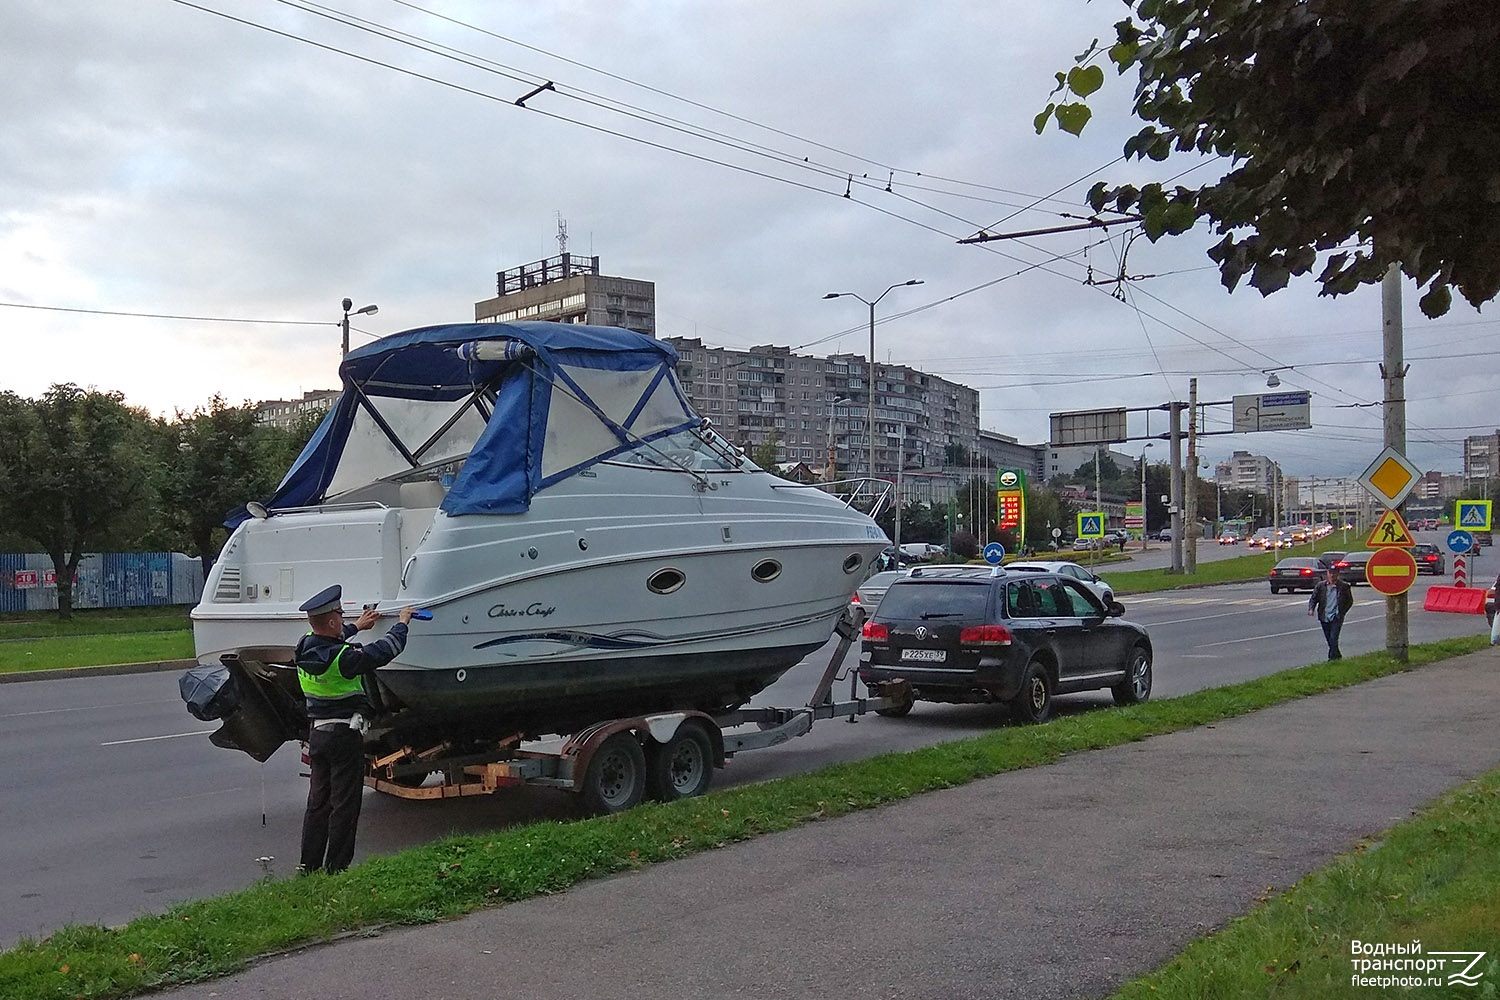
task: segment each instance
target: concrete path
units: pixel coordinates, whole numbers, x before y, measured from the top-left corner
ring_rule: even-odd
[[[386,932],[264,961],[241,975],[163,994],[173,998],[284,998],[415,1000],[718,998],[1068,998],[1101,996],[1178,954],[1193,939],[1252,908],[1266,892],[1287,887],[1450,789],[1500,764],[1500,651],[1487,650],[1431,667],[1283,705],[1219,724],[1104,750],[749,842],[439,925]]]

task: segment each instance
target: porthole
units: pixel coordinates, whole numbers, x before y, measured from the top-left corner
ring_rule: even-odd
[[[656,571],[647,581],[648,589],[657,594],[670,594],[681,588],[685,582],[685,574],[680,570],[673,568],[667,568]]]
[[[752,569],[752,577],[758,582],[765,583],[774,580],[781,574],[782,568],[781,564],[773,559],[766,559],[755,565]]]
[[[862,566],[864,561],[862,556],[857,553],[851,553],[843,562],[843,571],[847,574],[852,574]]]

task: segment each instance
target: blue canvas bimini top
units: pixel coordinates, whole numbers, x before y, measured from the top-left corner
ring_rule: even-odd
[[[524,512],[539,491],[595,463],[650,440],[700,424],[675,378],[676,352],[670,345],[624,329],[559,323],[523,322],[431,326],[395,334],[350,352],[339,367],[344,390],[265,506],[269,512],[316,505],[378,482],[461,464],[441,506],[450,515]],[[241,508],[226,523],[232,527],[249,515]]]

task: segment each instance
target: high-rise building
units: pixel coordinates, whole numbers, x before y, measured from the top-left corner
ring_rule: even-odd
[[[321,417],[333,404],[342,391],[336,388],[304,392],[300,400],[269,400],[256,403],[257,419],[260,424],[286,429],[293,429],[305,418],[310,415]]]
[[[842,354],[821,358],[793,353],[787,346],[763,345],[744,350],[706,346],[699,338],[666,337],[679,353],[678,377],[695,407],[734,442],[750,448],[776,441],[780,462],[801,462],[825,471],[832,451],[834,474],[841,476],[869,474],[869,363],[863,356]],[[913,469],[966,463],[979,446],[977,390],[902,365],[876,365],[874,394],[875,475],[889,478],[898,468]]]
[[[519,320],[536,320],[620,327],[651,336],[656,336],[654,282],[601,275],[598,256],[584,257],[563,252],[558,256],[497,272],[496,297],[474,303],[475,322],[503,322]]]
[[[1467,436],[1464,441],[1463,464],[1463,476],[1466,481],[1480,483],[1500,476],[1500,429],[1493,433]]]

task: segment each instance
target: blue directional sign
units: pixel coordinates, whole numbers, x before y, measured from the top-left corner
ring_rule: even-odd
[[[1447,546],[1454,554],[1462,554],[1472,549],[1474,545],[1474,537],[1470,532],[1463,530],[1454,530],[1449,533],[1446,539]]]
[[[1003,546],[997,542],[990,542],[983,548],[983,557],[988,564],[995,565],[999,565],[1003,560],[1005,553]]]

